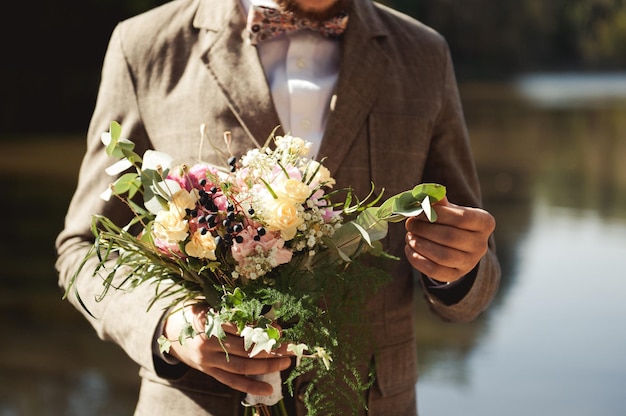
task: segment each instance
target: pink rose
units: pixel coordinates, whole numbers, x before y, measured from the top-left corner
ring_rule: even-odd
[[[266,232],[258,241],[253,238],[258,234],[256,230],[253,226],[248,225],[239,235],[244,238],[241,243],[234,242],[231,251],[234,259],[240,264],[244,264],[256,255],[262,255],[266,256],[271,253],[271,261],[277,265],[288,263],[292,257],[292,252],[288,249],[283,248],[285,243],[278,232]],[[258,253],[259,247],[261,253]]]
[[[187,169],[186,174],[180,166],[170,171],[168,178],[173,180],[180,184],[180,186],[189,191],[192,189],[209,189],[215,185],[207,176],[207,172],[211,176],[217,175],[217,170],[209,166],[202,164],[195,164]],[[204,180],[208,181],[204,187],[200,186],[200,181],[204,179]]]
[[[158,250],[169,257],[185,257],[177,243],[168,242],[160,239],[153,236],[154,243]]]

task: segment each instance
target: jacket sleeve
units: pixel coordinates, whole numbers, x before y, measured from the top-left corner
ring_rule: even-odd
[[[115,120],[123,125],[123,137],[132,137],[140,149],[148,146],[146,134],[143,130],[135,98],[133,80],[123,52],[119,25],[113,32],[104,61],[97,101],[88,132],[86,153],[82,162],[77,186],[66,215],[64,228],[56,239],[57,260],[56,265],[59,276],[59,284],[65,291],[95,239],[90,229],[93,214],[103,214],[121,226],[126,225],[131,217],[131,211],[122,203],[114,198],[109,202],[102,201],[99,196],[115,179],[105,174],[105,168],[116,161],[107,156],[100,139],[101,134],[109,130],[110,122]],[[103,287],[101,278],[92,274],[98,259],[92,258],[82,269],[68,295],[69,301],[86,317],[101,339],[111,341],[121,346],[130,358],[143,367],[155,372],[155,364],[152,347],[155,331],[161,320],[168,302],[165,298],[148,309],[148,305],[155,293],[155,288],[151,285],[142,284],[132,291],[111,289],[101,302],[95,299],[102,291]],[[85,307],[80,304],[75,292],[80,295]],[[136,150],[140,155],[142,150]]]
[[[446,185],[448,198],[452,203],[473,207],[482,207],[481,192],[459,94],[449,50],[444,42],[445,69],[442,74],[444,89],[440,112],[434,124],[432,138],[423,176],[424,182],[438,182]],[[454,285],[448,289],[433,289],[426,279],[420,279],[432,310],[446,320],[455,321],[471,321],[487,308],[493,299],[499,286],[500,276],[500,268],[495,249],[495,241],[492,234],[489,240],[489,250],[471,273],[463,278],[468,280],[464,284]],[[445,301],[444,298],[455,298],[454,302]],[[456,292],[446,294],[445,291]]]

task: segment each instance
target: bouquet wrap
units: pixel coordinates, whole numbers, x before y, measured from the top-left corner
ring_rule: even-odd
[[[244,405],[251,406],[262,405],[269,406],[273,406],[283,399],[282,388],[282,380],[280,372],[274,372],[272,373],[253,376],[250,377],[256,380],[265,382],[271,385],[273,389],[272,395],[266,396],[247,394]]]

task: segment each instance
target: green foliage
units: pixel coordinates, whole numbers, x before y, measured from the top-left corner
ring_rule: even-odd
[[[355,220],[343,224],[326,243],[342,261],[348,262],[357,257],[364,251],[368,251],[372,254],[384,254],[375,243],[387,236],[388,223],[401,221],[409,217],[417,216],[424,213],[431,223],[437,220],[435,211],[431,209],[431,205],[436,203],[444,198],[446,194],[446,189],[443,185],[431,183],[417,185],[411,190],[400,193],[389,198],[379,207],[373,207],[368,204],[364,207],[358,206],[361,211]]]

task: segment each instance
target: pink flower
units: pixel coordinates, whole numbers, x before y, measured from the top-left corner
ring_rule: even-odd
[[[180,186],[189,191],[192,189],[209,189],[216,185],[209,178],[213,176],[217,176],[218,172],[215,168],[202,164],[196,164],[190,167],[181,167],[169,172],[168,178],[173,180],[180,184]],[[204,187],[200,185],[200,181],[204,179],[207,181]]]
[[[252,258],[260,255],[264,257],[271,256],[271,262],[277,265],[288,263],[292,257],[292,252],[288,249],[284,248],[284,240],[280,237],[280,233],[276,232],[266,232],[258,241],[253,238],[259,234],[253,226],[248,225],[239,235],[244,238],[241,243],[234,242],[231,251],[234,259],[239,263],[243,265],[250,261],[254,261]]]
[[[154,242],[158,250],[164,254],[169,257],[185,257],[179,247],[178,243],[174,243],[159,239],[160,238],[153,237]]]

